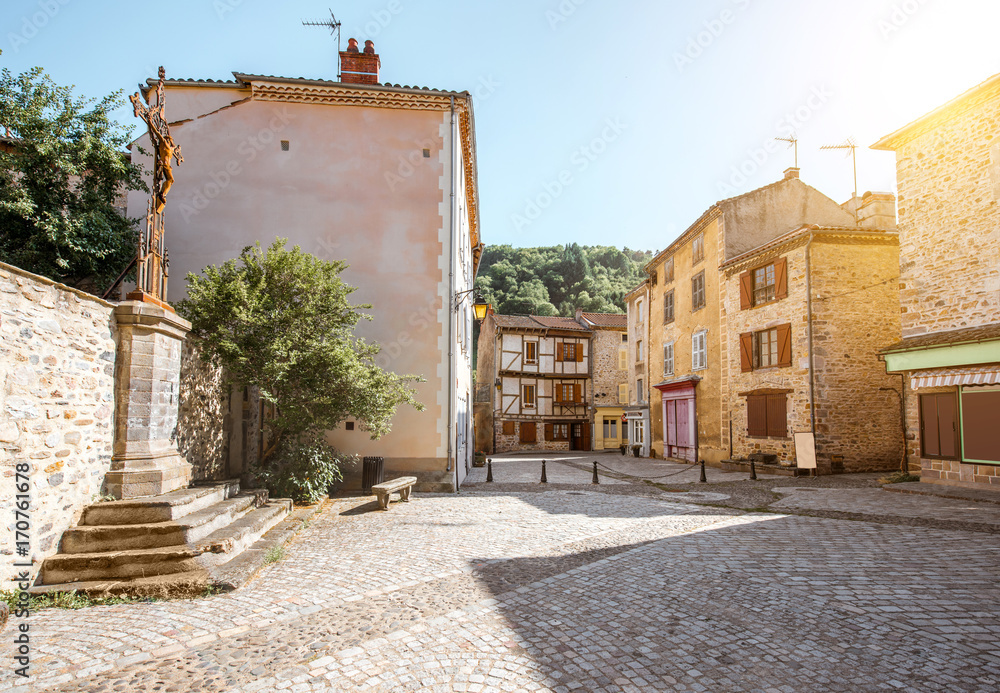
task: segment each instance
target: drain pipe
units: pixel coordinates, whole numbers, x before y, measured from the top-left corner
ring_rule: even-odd
[[[809,360],[808,368],[809,376],[809,404],[811,432],[813,437],[814,457],[816,456],[816,429],[815,406],[815,379],[812,302],[811,279],[811,264],[810,255],[811,247],[814,237],[814,231],[811,227],[805,251],[805,261],[806,269],[805,273],[807,294],[807,316]],[[818,459],[817,468],[812,471],[818,476]]]
[[[452,95],[450,108],[451,114],[449,136],[449,155],[450,199],[449,216],[450,220],[449,243],[445,246],[449,255],[449,290],[447,295],[448,307],[448,380],[446,384],[448,395],[448,446],[446,472],[452,471],[452,465],[455,452],[454,436],[455,428],[455,398],[457,389],[454,384],[455,372],[455,323],[457,313],[455,283],[455,249],[454,245],[456,224],[455,215],[455,148],[454,137],[455,115],[455,101]],[[457,464],[455,464],[455,492],[458,493],[458,475]]]

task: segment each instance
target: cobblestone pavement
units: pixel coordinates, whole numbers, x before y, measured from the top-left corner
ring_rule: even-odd
[[[19,686],[9,671],[0,673],[0,690],[31,691],[530,691],[996,691],[1000,683],[1000,548],[991,534],[731,510],[671,502],[647,495],[625,494],[620,486],[586,490],[554,486],[543,492],[464,492],[459,496],[425,495],[381,513],[369,499],[331,500],[289,548],[287,557],[236,593],[197,600],[91,608],[79,611],[46,610],[32,616],[32,682]],[[0,635],[0,659],[10,663],[11,626]]]
[[[780,487],[773,490],[777,493],[785,495],[783,499],[770,505],[770,509],[785,510],[789,509],[802,510],[835,511],[849,513],[871,512],[875,510],[881,513],[904,517],[922,518],[928,516],[928,506],[933,505],[934,519],[952,522],[969,522],[1000,527],[1000,505],[989,503],[894,493],[889,493],[880,489],[841,489]]]

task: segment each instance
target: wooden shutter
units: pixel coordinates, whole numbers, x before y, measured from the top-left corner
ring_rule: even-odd
[[[753,303],[752,298],[752,275],[750,271],[742,273],[739,278],[740,286],[740,305],[741,311],[752,307]]]
[[[787,278],[787,259],[783,257],[774,262],[775,282],[775,295],[776,299],[782,299],[788,297]]]
[[[550,441],[554,439],[553,424],[549,423],[545,423],[545,440]]]
[[[559,362],[563,361],[563,343],[557,341],[555,344],[555,351],[556,361]]]
[[[752,359],[753,336],[751,332],[740,334],[740,350],[741,372],[748,372],[753,370],[753,357]]]
[[[627,359],[627,349],[619,349],[619,370],[627,370],[628,366]]]
[[[957,436],[958,428],[958,420],[956,396],[952,393],[936,395],[938,431],[940,446],[940,457],[957,458],[958,454]]]
[[[786,408],[786,394],[772,394],[766,396],[767,435],[771,437],[787,437]]]
[[[747,398],[747,411],[748,435],[753,436],[763,437],[767,435],[767,420],[766,395],[749,395]]]
[[[573,386],[574,394],[573,398],[575,403],[582,403],[582,392],[580,384],[574,384]]]
[[[554,384],[554,393],[553,397],[554,403],[558,404],[562,402],[562,385],[558,384]]]
[[[628,384],[619,384],[619,404],[628,404]]]
[[[502,433],[505,435],[513,435],[515,432],[515,423],[512,421],[504,421],[502,424]]]
[[[536,433],[536,424],[533,422],[522,422],[520,425],[520,443],[535,443],[537,438]]]
[[[583,343],[576,343],[576,362],[583,362]]]
[[[920,400],[921,455],[928,457],[940,457],[940,442],[938,432],[936,395],[921,395]]]
[[[966,459],[1000,462],[1000,437],[997,433],[998,415],[1000,411],[1000,391],[981,391],[974,389],[969,389],[962,392],[962,450]]]
[[[781,367],[792,366],[791,329],[791,324],[777,326],[778,357],[778,361],[777,365]]]

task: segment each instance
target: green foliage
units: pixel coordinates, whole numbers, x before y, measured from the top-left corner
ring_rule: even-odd
[[[159,601],[156,597],[121,595],[110,595],[93,597],[83,593],[73,591],[71,592],[54,592],[31,596],[28,603],[28,607],[31,612],[49,608],[80,609],[96,606],[137,603],[146,603]],[[20,592],[16,590],[0,591],[0,601],[6,602],[12,613],[23,605],[19,603]]]
[[[274,450],[285,440],[318,440],[322,431],[334,429],[349,416],[359,420],[375,440],[389,431],[396,408],[405,403],[423,411],[410,384],[421,379],[416,376],[401,376],[380,369],[373,360],[381,348],[355,336],[354,330],[359,320],[372,318],[358,311],[371,306],[349,304],[348,297],[355,289],[339,279],[346,263],[323,261],[296,248],[285,250],[285,239],[278,239],[264,252],[259,244],[245,248],[238,259],[204,269],[204,276],[188,274],[188,298],[177,306],[179,312],[192,323],[192,336],[201,348],[204,359],[224,367],[232,381],[259,389],[262,399],[277,406],[275,418],[265,421]]]
[[[285,548],[281,545],[270,547],[264,558],[264,564],[267,565],[281,561],[285,556]]]
[[[341,470],[342,462],[353,462],[355,458],[341,455],[320,439],[311,442],[289,439],[280,445],[276,452],[270,457],[265,465],[253,469],[253,473],[274,497],[292,498],[296,503],[313,504],[326,496],[331,485],[342,480]]]
[[[888,484],[918,482],[920,481],[920,476],[911,474],[907,471],[898,471],[888,476],[878,479],[878,482],[883,485]]]
[[[128,190],[146,190],[139,167],[128,162],[122,152],[130,139],[129,130],[114,123],[109,113],[124,103],[120,90],[98,101],[74,96],[71,88],[56,85],[39,67],[15,77],[5,68],[0,73],[0,129],[0,134],[8,138],[0,154],[0,260],[70,285],[100,290],[110,284],[130,261],[136,251],[137,237],[134,221],[126,219],[114,207],[117,198]]]
[[[581,246],[574,243],[566,246],[515,248],[508,245],[486,246],[476,285],[486,301],[492,303],[497,313],[572,317],[577,307],[589,312],[625,312],[625,294],[637,286],[645,276],[641,268],[653,257],[649,252],[602,246]]]

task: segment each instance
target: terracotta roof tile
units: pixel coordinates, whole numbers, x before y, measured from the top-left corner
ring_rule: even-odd
[[[901,352],[918,349],[927,349],[942,346],[946,346],[964,343],[1000,340],[1000,323],[978,326],[942,332],[936,332],[911,336],[883,349],[882,353]]]
[[[627,314],[621,313],[593,313],[583,312],[582,317],[588,322],[597,327],[601,327],[623,329],[627,329]]]
[[[589,329],[579,324],[574,318],[558,317],[531,316],[533,320],[548,328],[555,329],[571,330],[589,332]]]

